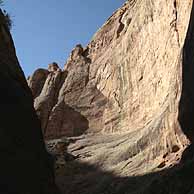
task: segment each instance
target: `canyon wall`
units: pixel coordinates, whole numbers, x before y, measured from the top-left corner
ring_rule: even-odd
[[[62,71],[56,63],[50,64],[48,70],[39,69],[27,80],[32,91],[35,101],[34,105],[42,124],[43,132],[47,140],[59,138],[64,141],[63,137],[71,136],[69,147],[62,150],[71,154],[71,161],[66,162],[57,172],[57,182],[65,194],[73,194],[77,192],[81,194],[111,194],[139,193],[146,194],[156,193],[167,194],[190,194],[194,192],[193,177],[193,130],[194,124],[192,117],[194,111],[192,82],[193,68],[193,22],[193,0],[184,1],[176,0],[128,0],[123,6],[116,11],[96,33],[89,44],[84,48],[80,45],[75,46]]]
[[[144,127],[157,124],[155,133],[163,139],[165,147],[170,147],[174,144],[181,144],[185,140],[177,123],[178,107],[181,91],[181,86],[182,50],[188,26],[192,1],[181,2],[172,0],[168,2],[162,0],[154,1],[147,0],[145,2],[132,0],[127,2],[111,16],[98,32],[94,36],[89,44],[84,49],[80,44],[75,47],[65,65],[62,71],[56,63],[50,64],[48,70],[42,69],[38,69],[28,80],[29,85],[32,90],[35,101],[35,108],[41,120],[44,133],[47,138],[54,138],[64,136],[72,136],[79,135],[85,132],[90,133],[96,133],[100,132],[111,133],[118,133],[138,131],[141,132]]]
[[[0,88],[1,92],[0,101],[0,116],[1,120],[0,125],[0,148],[1,152],[0,171],[0,193],[9,194],[13,193],[16,194],[22,194],[26,193],[36,194],[40,193],[45,194],[53,194],[58,193],[54,180],[54,175],[53,162],[50,155],[47,153],[43,139],[40,123],[33,107],[33,99],[22,70],[17,59],[13,41],[8,28],[4,15],[0,9]]]

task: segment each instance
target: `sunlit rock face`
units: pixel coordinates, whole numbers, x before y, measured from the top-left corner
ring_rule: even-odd
[[[50,64],[48,70],[39,69],[27,80],[35,98],[35,107],[41,119],[43,127],[46,137],[59,137],[63,135],[76,135],[85,132],[94,132],[117,133],[139,131],[140,134],[145,127],[150,125],[155,126],[154,132],[158,138],[162,139],[164,147],[170,147],[175,143],[182,144],[183,139],[180,133],[179,126],[177,122],[178,106],[181,90],[181,81],[182,50],[189,22],[192,1],[181,2],[156,0],[155,2],[151,1],[139,2],[141,1],[128,1],[119,9],[115,12],[95,35],[86,48],[82,48],[82,45],[77,45],[71,54],[63,70],[60,70],[56,63]],[[66,109],[72,109],[71,119],[67,119]]]
[[[193,1],[189,0],[184,1],[172,0],[167,1],[163,0],[146,0],[142,1],[136,0],[129,0],[113,14],[94,36],[89,44],[84,49],[80,44],[75,47],[65,65],[64,69],[45,70],[48,74],[40,86],[41,90],[37,90],[39,94],[35,96],[35,108],[41,120],[45,136],[48,140],[65,136],[76,136],[85,133],[83,137],[77,138],[69,145],[68,150],[72,155],[78,158],[69,165],[87,166],[94,173],[85,172],[87,178],[81,177],[82,172],[76,168],[72,180],[80,178],[67,193],[75,193],[75,189],[79,189],[81,194],[90,193],[103,193],[103,189],[107,184],[111,194],[132,192],[137,193],[153,193],[148,187],[155,188],[156,183],[163,189],[166,182],[168,188],[163,193],[183,194],[183,190],[173,187],[168,176],[168,171],[163,171],[158,175],[166,174],[165,182],[160,182],[156,172],[172,167],[179,164],[183,153],[192,140],[192,132],[192,124],[185,124],[192,121],[186,115],[193,113],[192,96],[193,92],[188,85],[192,81],[191,77],[193,58],[189,58],[192,53],[193,18],[191,13]],[[58,180],[62,188],[68,187],[73,184],[63,173],[59,173]],[[102,182],[96,185],[94,183],[98,174],[102,176]],[[29,86],[33,85],[30,80],[36,80],[35,73],[29,80]],[[140,179],[127,179],[134,176],[142,176]],[[88,181],[87,188],[82,187],[82,183]],[[193,186],[186,178],[191,189],[184,193],[189,193]],[[124,189],[123,181],[130,186]],[[170,177],[176,178],[172,169]],[[112,184],[119,187],[111,190]],[[95,170],[92,166],[98,167],[100,171]],[[150,177],[142,175],[153,173]],[[140,184],[140,180],[144,181],[144,185]],[[183,183],[179,188],[185,187]],[[118,179],[124,176],[126,179]],[[137,184],[133,188],[132,183]],[[157,176],[157,181],[153,182]],[[44,77],[44,71],[41,76]]]
[[[1,155],[0,166],[0,193],[5,194],[28,194],[26,193],[35,194],[41,193],[44,194],[58,193],[54,182],[54,175],[53,162],[50,156],[47,152],[44,143],[40,123],[33,107],[33,99],[22,70],[17,59],[13,42],[3,14],[0,9],[0,89],[1,93],[0,98],[0,151]]]

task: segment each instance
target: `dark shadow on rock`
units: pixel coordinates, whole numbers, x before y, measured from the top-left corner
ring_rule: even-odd
[[[194,187],[193,179],[194,169],[194,164],[192,162],[182,166],[176,166],[170,169],[165,170],[158,172],[140,176],[124,177],[120,177],[111,172],[103,171],[100,167],[78,161],[75,156],[70,157],[76,159],[68,161],[56,171],[57,177],[57,183],[63,194],[192,194]]]
[[[0,88],[1,93],[0,98],[0,174],[0,194],[58,194],[58,192],[54,182],[54,175],[53,162],[50,155],[46,151],[41,130],[40,123],[33,107],[33,102],[31,92],[27,85],[24,75],[20,67],[17,59],[13,42],[9,31],[1,20],[4,16],[0,9]]]
[[[194,5],[192,8],[189,26],[186,37],[185,42],[183,49],[183,54],[182,75],[182,92],[179,107],[179,114],[178,118],[181,128],[187,137],[191,142],[191,145],[187,148],[183,154],[182,159],[182,161],[185,161],[189,159],[192,159],[194,151],[194,84],[194,33]]]
[[[83,134],[89,127],[89,123],[88,119],[79,112],[75,110],[75,109],[71,107],[66,104],[64,106],[65,108],[64,109],[67,115],[66,115],[68,119],[67,119],[69,122],[70,120],[73,125],[73,136],[79,136]]]
[[[50,140],[53,139],[60,138],[64,136],[68,137],[73,136],[79,136],[83,134],[89,127],[89,122],[86,117],[81,114],[80,112],[66,104],[65,103],[64,101],[61,101],[56,107],[52,116],[52,120],[48,123],[47,128],[46,134],[45,135],[47,140],[50,139]]]

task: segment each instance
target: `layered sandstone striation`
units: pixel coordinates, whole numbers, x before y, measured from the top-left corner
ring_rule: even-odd
[[[194,186],[191,180],[193,169],[191,165],[192,157],[193,125],[191,116],[193,112],[193,90],[188,86],[192,79],[192,64],[194,60],[192,56],[193,42],[193,13],[192,9],[193,1],[189,0],[185,1],[175,0],[146,0],[142,1],[130,0],[114,13],[94,36],[89,44],[84,49],[80,44],[74,48],[62,71],[55,63],[50,65],[48,70],[39,69],[29,78],[28,83],[32,90],[35,100],[35,108],[41,120],[46,139],[53,139],[65,136],[72,136],[85,135],[70,138],[70,145],[63,150],[72,155],[75,160],[69,162],[59,172],[57,179],[65,194],[76,193],[76,189],[80,194],[99,193],[115,194],[134,193],[158,193],[156,185],[161,189],[160,193],[187,194],[192,193]],[[101,181],[97,184],[99,175]],[[175,175],[181,173],[180,178]],[[66,188],[70,188],[67,192]]]
[[[32,90],[35,100],[35,107],[41,119],[45,135],[51,138],[64,135],[73,135],[81,133],[86,130],[92,132],[97,132],[101,131],[113,133],[118,132],[131,132],[144,127],[155,120],[162,117],[161,115],[174,118],[175,119],[166,118],[166,120],[170,120],[165,128],[169,128],[174,129],[177,112],[178,101],[180,97],[181,84],[180,83],[181,75],[180,71],[181,65],[181,52],[186,34],[190,13],[191,1],[187,3],[181,3],[157,1],[155,2],[149,1],[145,3],[134,1],[128,1],[123,7],[116,11],[96,34],[85,49],[81,45],[77,45],[71,54],[65,66],[64,70],[60,70],[56,63],[49,65],[48,70],[39,69],[29,78],[28,83]],[[61,117],[66,108],[79,113],[83,121],[77,127],[72,115],[72,121],[65,121],[66,116]]]
[[[58,193],[54,181],[53,163],[50,156],[47,152],[44,143],[40,123],[33,107],[33,99],[31,93],[17,59],[13,42],[2,11],[0,9],[0,41],[1,39],[0,48],[0,88],[1,92],[0,101],[0,116],[1,120],[0,125],[0,148],[1,152],[0,171],[0,193],[9,194],[13,193],[18,194],[22,194],[26,193],[36,194],[40,193],[45,194]]]

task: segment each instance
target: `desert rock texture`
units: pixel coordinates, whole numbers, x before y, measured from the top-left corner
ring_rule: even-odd
[[[49,154],[47,153],[43,139],[40,123],[33,107],[33,99],[22,70],[17,59],[14,46],[3,12],[0,9],[0,88],[1,92],[0,101],[0,116],[1,120],[0,125],[0,150],[1,155],[0,168],[0,193],[5,194],[58,194],[54,181],[54,174],[53,163]]]
[[[65,194],[156,194],[194,194],[193,172],[194,174],[193,157],[194,122],[192,118],[194,113],[194,89],[192,88],[194,68],[193,69],[194,57],[193,53],[194,45],[194,19],[193,0],[182,1],[178,0],[129,0],[110,17],[94,36],[89,44],[84,49],[80,44],[75,47],[65,65],[63,70],[55,63],[50,64],[48,70],[39,69],[27,80],[34,97],[34,105],[41,122],[45,137],[48,141],[48,148],[61,158],[57,167],[56,172],[58,185]]]

